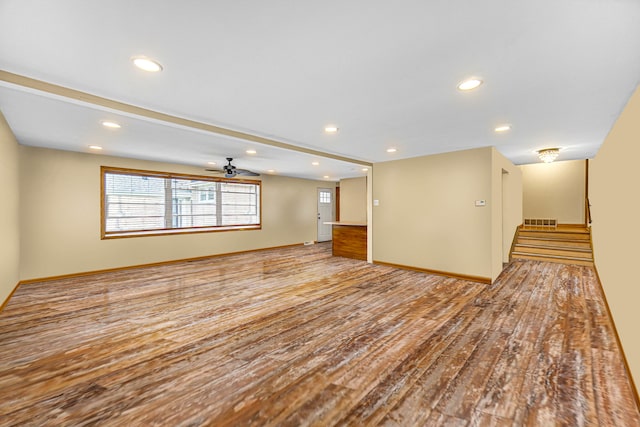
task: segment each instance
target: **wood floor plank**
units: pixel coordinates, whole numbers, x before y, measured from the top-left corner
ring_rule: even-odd
[[[592,267],[517,260],[508,265],[497,282],[488,285],[331,256],[330,243],[243,254],[22,285],[0,315],[0,425],[109,425],[239,426],[421,425],[438,426],[590,425],[640,426],[640,417],[603,296]]]
[[[565,396],[559,411],[558,419],[567,424],[576,425],[584,425],[597,418],[596,405],[592,372],[592,350],[590,325],[588,307],[584,297],[585,293],[582,266],[564,265],[559,269],[562,280],[562,287],[567,289],[568,297],[566,308],[567,312],[565,328],[565,338],[559,378],[559,388],[564,392]]]

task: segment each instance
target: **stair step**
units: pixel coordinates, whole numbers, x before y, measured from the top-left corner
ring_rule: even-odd
[[[580,248],[591,249],[590,241],[586,240],[553,239],[548,239],[540,237],[525,237],[519,236],[517,243],[520,244],[545,245],[554,246],[573,247]]]
[[[521,226],[518,231],[518,235],[512,253],[512,259],[523,259],[590,266],[594,266],[590,230],[579,227],[573,228],[559,226],[556,230],[542,229],[526,229]]]
[[[514,251],[512,254],[514,259],[521,259],[551,262],[580,265],[590,266],[594,266],[593,260],[591,259],[576,257],[567,257],[547,255],[541,255],[522,253]]]
[[[558,250],[575,252],[588,253],[592,253],[591,247],[577,247],[561,245],[553,244],[530,244],[517,242],[516,245],[517,248],[547,249],[550,250]]]
[[[527,255],[535,256],[539,255],[545,257],[560,259],[585,260],[592,260],[591,256],[586,257],[582,256],[566,256],[556,255],[538,254],[519,251],[513,251],[513,255],[522,255],[529,256]]]
[[[514,253],[534,255],[547,256],[555,256],[571,258],[592,259],[592,255],[591,251],[577,251],[569,249],[559,248],[538,247],[524,246],[516,245]]]
[[[590,229],[581,225],[582,226],[572,226],[560,225],[555,228],[548,228],[550,227],[545,228],[527,227],[522,225],[518,228],[522,231],[529,231],[552,232],[556,232],[579,233],[589,233]]]
[[[590,235],[588,231],[573,232],[571,231],[547,231],[525,230],[520,230],[518,235],[522,237],[533,238],[558,239],[579,240],[584,240],[588,241],[590,239]]]

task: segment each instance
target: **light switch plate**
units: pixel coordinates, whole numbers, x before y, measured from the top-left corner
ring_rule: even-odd
[[[374,201],[373,199],[373,206],[379,206],[379,200],[375,199]]]
[[[475,202],[475,206],[477,207],[481,207],[486,206],[486,201],[484,200],[476,200]]]

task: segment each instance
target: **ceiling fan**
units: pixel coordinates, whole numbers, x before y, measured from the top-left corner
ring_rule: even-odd
[[[224,173],[225,178],[232,178],[238,175],[245,176],[259,176],[260,174],[244,169],[239,169],[235,166],[231,164],[233,158],[226,158],[229,164],[224,165],[222,169],[205,169],[208,171],[213,172]]]

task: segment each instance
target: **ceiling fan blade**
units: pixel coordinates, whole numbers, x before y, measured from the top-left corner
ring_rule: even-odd
[[[239,169],[235,166],[231,164],[232,158],[227,158],[228,164],[224,165],[222,169],[205,169],[206,171],[216,173],[223,174],[227,178],[232,178],[238,175],[247,176],[260,176],[260,174],[244,169]]]
[[[260,176],[260,174],[252,171],[241,169],[236,169],[236,173],[239,175],[248,176]]]

